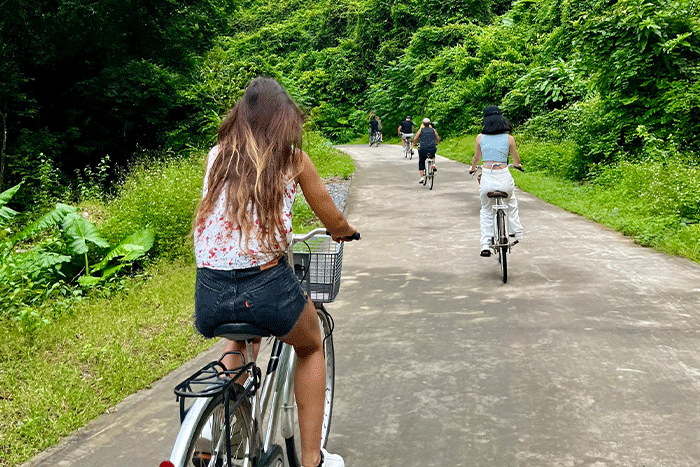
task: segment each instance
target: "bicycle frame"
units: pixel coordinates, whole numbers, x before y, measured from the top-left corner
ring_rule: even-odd
[[[497,248],[506,246],[509,250],[512,245],[508,240],[509,237],[508,226],[507,206],[502,203],[501,199],[497,198],[496,203],[492,208],[493,213],[494,239],[493,243],[491,246],[495,252]],[[501,239],[498,230],[498,224],[497,219],[498,215],[498,211],[504,211],[505,217],[504,221],[505,237],[506,243],[501,243]]]

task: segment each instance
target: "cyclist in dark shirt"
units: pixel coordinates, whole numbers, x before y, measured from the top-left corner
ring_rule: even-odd
[[[429,118],[424,118],[421,127],[415,135],[413,143],[420,143],[419,152],[419,169],[421,177],[418,183],[422,183],[425,179],[425,163],[428,155],[432,155],[434,156],[437,150],[437,145],[440,140],[438,133],[432,126]],[[433,170],[437,171],[433,158]]]
[[[398,133],[402,140],[402,146],[405,148],[407,144],[411,144],[410,142],[413,135],[415,126],[413,121],[411,120],[411,116],[407,116],[405,120],[401,122],[398,128]]]
[[[369,123],[370,129],[370,142],[372,138],[374,134],[379,132],[381,128],[381,124],[378,116],[373,116]]]

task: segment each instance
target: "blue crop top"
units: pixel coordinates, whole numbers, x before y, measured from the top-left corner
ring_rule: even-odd
[[[501,133],[503,134],[490,135],[482,134],[480,144],[481,145],[482,161],[490,161],[508,163],[509,148],[508,133]]]

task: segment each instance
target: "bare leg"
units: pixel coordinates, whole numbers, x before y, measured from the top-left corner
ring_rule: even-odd
[[[324,408],[326,373],[325,360],[321,333],[316,310],[311,300],[308,301],[295,327],[288,335],[284,337],[283,341],[293,346],[297,355],[297,363],[294,384],[296,401],[298,406],[298,417],[301,439],[301,462],[304,467],[316,467],[320,462],[321,437]]]
[[[229,354],[222,357],[222,362],[227,369],[232,369],[243,365],[244,360],[240,354]],[[246,346],[245,342],[241,341],[226,340],[224,351],[224,355],[227,352],[240,352],[245,356]],[[254,357],[256,360],[259,352],[261,339],[257,338],[254,343]],[[237,382],[242,385],[245,383],[247,376],[244,374],[239,378]]]

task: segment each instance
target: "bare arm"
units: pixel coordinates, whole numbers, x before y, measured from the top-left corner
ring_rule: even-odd
[[[422,130],[422,128],[418,130],[418,131],[415,135],[413,140],[413,144],[416,145],[417,143]]]
[[[329,232],[334,240],[338,241],[353,235],[357,231],[347,221],[342,214],[333,201],[308,154],[302,151],[302,161],[303,166],[302,171],[297,178],[307,202],[317,216]]]
[[[510,135],[508,135],[509,147],[509,152],[513,160],[513,165],[516,167],[520,167],[522,166],[521,161],[519,156],[514,138]]]
[[[436,140],[436,144],[439,144],[440,140],[439,134],[438,134],[437,130],[433,130],[435,131]]]
[[[480,143],[481,139],[481,134],[479,134],[476,139],[475,146],[475,154],[472,160],[471,169],[470,167],[470,172],[474,172],[476,171],[476,167],[482,156],[481,151]]]

